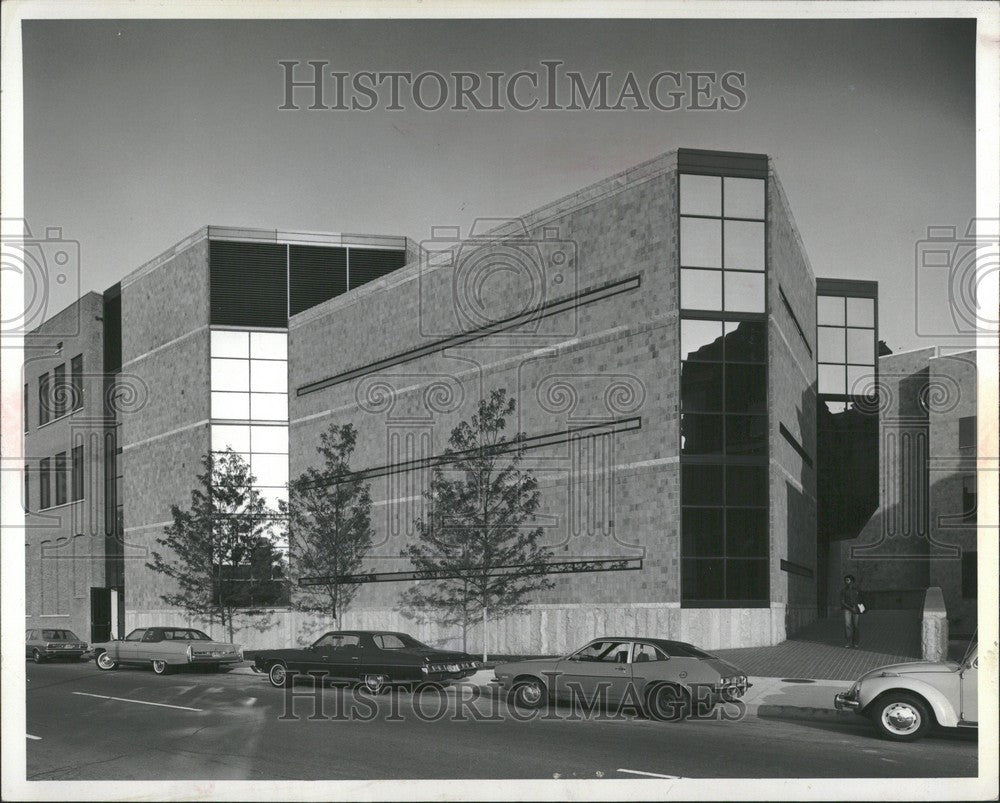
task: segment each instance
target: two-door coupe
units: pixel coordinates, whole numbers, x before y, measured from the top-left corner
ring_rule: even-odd
[[[598,638],[565,657],[517,662],[496,666],[494,680],[511,698],[516,705],[531,708],[543,707],[548,701],[574,699],[591,706],[595,702],[608,705],[630,703],[638,705],[652,718],[670,720],[686,718],[695,710],[704,715],[720,702],[737,700],[750,688],[746,672],[688,643],[664,639],[626,636]]]
[[[424,644],[405,633],[386,631],[351,630],[327,632],[308,647],[259,651],[254,654],[253,670],[268,674],[269,683],[277,687],[290,685],[297,674],[323,676],[331,681],[358,684],[366,691],[376,694],[392,686],[414,686],[424,683],[446,684],[472,675],[479,666],[473,657],[463,652],[439,650]]]
[[[69,630],[64,628],[42,628],[26,630],[26,656],[31,657],[36,664],[49,659],[67,659],[78,660],[87,650],[87,643]]]
[[[215,670],[221,665],[241,663],[244,659],[241,646],[226,642],[213,641],[206,633],[196,629],[183,627],[150,627],[133,629],[125,638],[93,645],[97,665],[100,670],[110,671],[121,665],[151,666],[156,674],[166,674],[182,666],[196,665]]]

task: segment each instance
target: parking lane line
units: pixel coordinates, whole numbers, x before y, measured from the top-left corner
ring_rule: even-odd
[[[639,775],[649,777],[668,779],[680,779],[683,777],[665,774],[642,771],[619,768],[616,771],[620,773]]]
[[[75,695],[92,697],[110,700],[120,701],[153,706],[198,712],[202,712],[204,709],[182,706],[125,698],[89,693],[75,691],[70,693]]]
[[[42,738],[43,737],[35,736],[30,734],[26,734],[26,738],[30,740],[41,740]]]

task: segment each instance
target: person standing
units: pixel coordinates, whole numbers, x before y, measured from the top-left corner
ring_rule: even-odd
[[[844,586],[841,591],[841,607],[843,612],[846,642],[845,647],[858,649],[860,638],[860,617],[865,609],[860,590],[857,586],[853,575],[849,574],[844,577]]]

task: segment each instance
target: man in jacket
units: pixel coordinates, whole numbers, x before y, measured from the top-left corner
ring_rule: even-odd
[[[841,607],[843,612],[846,643],[847,648],[858,648],[860,639],[860,615],[864,610],[861,593],[855,583],[855,577],[849,574],[844,577],[844,586],[841,591]]]

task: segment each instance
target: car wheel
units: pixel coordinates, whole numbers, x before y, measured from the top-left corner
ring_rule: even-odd
[[[45,661],[45,657],[42,655],[38,649],[33,649],[32,654],[33,663],[40,664]]]
[[[169,674],[172,670],[172,668],[165,660],[155,659],[152,662],[152,668],[155,674],[160,675]]]
[[[109,671],[116,669],[119,664],[105,651],[101,651],[96,658],[96,664],[100,670]]]
[[[660,683],[653,686],[645,693],[645,712],[650,718],[661,721],[669,721],[674,722],[683,720],[689,717],[691,713],[691,701],[690,694],[683,688],[673,684],[665,683]]]
[[[389,678],[383,674],[366,674],[361,677],[361,683],[358,690],[371,695],[377,695],[382,693],[388,689],[389,685]]]
[[[926,703],[915,695],[900,692],[886,694],[874,704],[870,714],[876,728],[883,737],[896,741],[913,741],[923,736],[932,724],[932,715]]]
[[[291,685],[293,676],[288,671],[285,665],[281,661],[271,665],[268,671],[268,678],[271,685],[280,688],[286,687]]]
[[[539,678],[529,677],[516,681],[511,692],[511,698],[515,706],[533,709],[542,708],[548,702],[548,694],[545,684]]]

